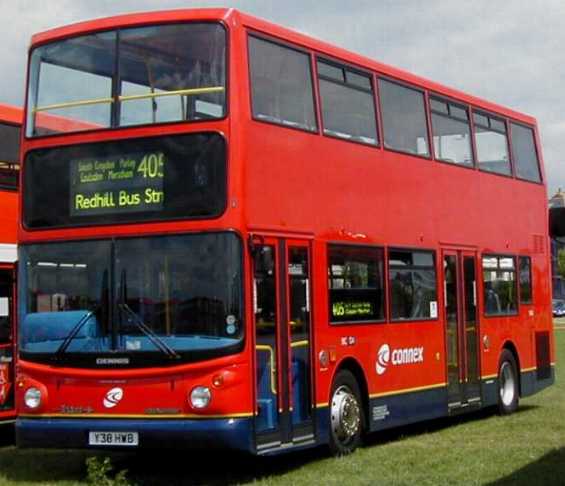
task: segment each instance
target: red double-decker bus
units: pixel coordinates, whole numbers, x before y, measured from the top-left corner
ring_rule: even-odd
[[[63,27],[34,36],[30,52],[23,159],[19,292],[18,444],[25,446],[85,447],[222,446],[266,455],[326,443],[337,454],[354,450],[364,433],[492,406],[511,414],[521,398],[543,389],[554,381],[546,187],[536,123],[532,118],[232,10],[177,10],[121,16]],[[41,124],[43,117],[57,117],[69,123]]]
[[[15,323],[15,267],[17,256],[16,242],[17,236],[17,219],[19,215],[18,194],[20,132],[22,123],[23,109],[0,103],[0,260],[0,424],[14,423],[16,413],[14,399],[14,378],[15,338],[16,334]]]

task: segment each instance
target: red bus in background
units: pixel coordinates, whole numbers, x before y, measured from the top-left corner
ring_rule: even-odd
[[[17,237],[17,219],[19,215],[18,198],[20,132],[22,123],[23,109],[0,103],[0,283],[0,425],[15,422],[14,381],[15,338],[16,337],[15,316],[16,265],[17,253],[16,241]]]
[[[503,414],[516,410],[519,399],[549,386],[554,379],[546,185],[535,119],[238,12],[212,8],[126,15],[63,27],[34,36],[30,52],[23,161],[19,291],[18,444],[39,447],[83,447],[220,446],[266,455],[326,443],[337,454],[353,451],[364,433],[496,405]],[[47,127],[40,120],[51,115],[71,122]]]

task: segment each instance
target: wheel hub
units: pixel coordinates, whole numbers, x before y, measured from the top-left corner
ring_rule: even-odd
[[[515,382],[514,375],[511,364],[507,362],[504,362],[501,367],[500,380],[500,398],[503,404],[507,407],[511,405],[514,399],[515,391]]]
[[[346,442],[354,437],[358,433],[361,422],[361,411],[357,400],[349,388],[345,386],[341,386],[335,392],[332,398],[331,411],[331,419],[332,429],[336,437],[342,442]]]

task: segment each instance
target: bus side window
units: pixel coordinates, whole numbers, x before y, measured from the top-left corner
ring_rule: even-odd
[[[11,303],[11,284],[8,280],[7,282],[0,282],[0,344],[10,342],[12,333],[10,305]]]
[[[250,35],[249,40],[249,56],[251,80],[251,92],[254,118],[262,121],[266,121],[311,131],[317,130],[311,72],[310,59],[308,55],[299,51],[270,42]]]
[[[521,304],[532,304],[532,288],[531,265],[531,258],[526,256],[519,256],[519,272],[520,294],[520,300]]]
[[[473,165],[469,119],[467,107],[460,105],[435,97],[431,97],[430,102],[431,116],[433,135],[434,155],[436,160],[472,167]]]
[[[339,323],[365,321],[381,321],[385,319],[384,306],[384,252],[382,248],[374,247],[342,245],[329,245],[328,250],[328,268],[329,308],[330,322]]]
[[[384,144],[385,148],[416,155],[428,157],[430,155],[424,99],[424,94],[416,89],[406,87],[383,79],[378,79],[384,136]]]
[[[509,124],[511,128],[512,150],[513,160],[515,165],[516,177],[534,182],[541,182],[539,163],[535,146],[533,129],[514,123]]]
[[[508,146],[508,140],[506,130],[506,126],[504,121],[486,114],[474,112],[473,117],[475,132],[475,138],[479,168],[485,171],[506,175],[511,175],[511,170]]]
[[[483,256],[483,278],[485,315],[511,315],[517,313],[517,284],[516,279],[515,258],[508,256],[490,256]]]
[[[364,73],[358,73],[351,70],[322,60],[318,60],[318,78],[322,108],[322,116],[325,134],[359,142],[371,144],[377,144],[377,138],[376,117],[372,83],[369,75]]]
[[[436,270],[434,253],[428,251],[390,250],[388,259],[389,271],[389,282],[392,320],[421,320],[437,318],[437,313],[432,309],[437,309]]]

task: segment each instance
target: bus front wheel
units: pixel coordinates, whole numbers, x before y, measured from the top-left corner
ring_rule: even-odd
[[[353,374],[347,370],[342,370],[337,373],[333,382],[330,403],[330,440],[329,444],[331,452],[335,455],[343,455],[348,454],[354,451],[360,443],[364,425],[364,417],[359,386]]]
[[[503,415],[511,414],[518,408],[519,396],[518,379],[519,381],[516,362],[512,353],[505,348],[501,354],[499,362],[498,383],[499,390],[498,405],[499,413]]]

